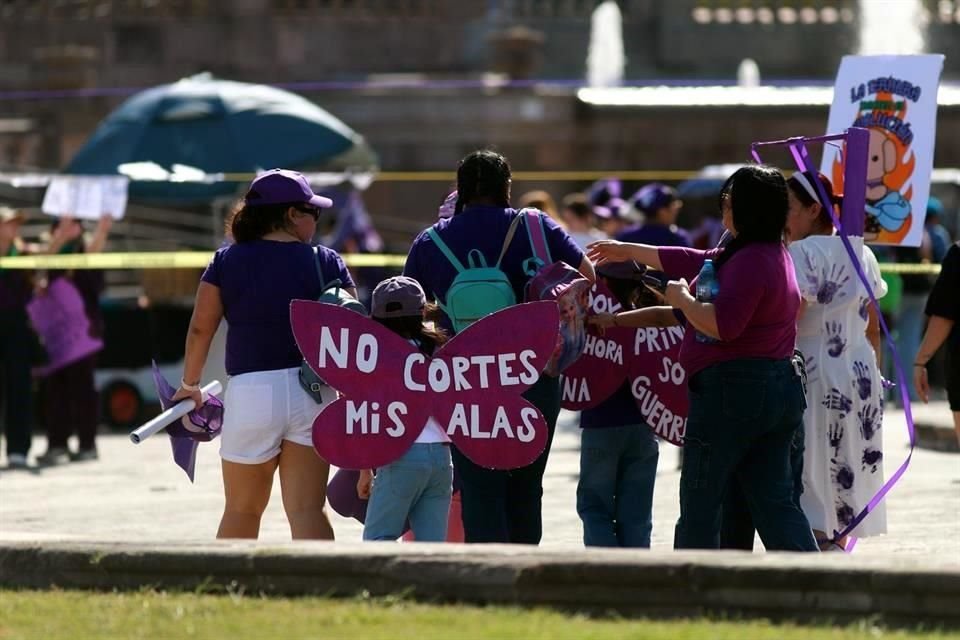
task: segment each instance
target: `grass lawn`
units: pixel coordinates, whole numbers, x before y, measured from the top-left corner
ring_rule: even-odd
[[[158,592],[96,593],[72,591],[22,591],[0,590],[0,640],[26,639],[149,638],[225,638],[229,640],[276,638],[292,640],[296,638],[410,640],[451,639],[466,640],[495,638],[605,640],[653,639],[808,640],[859,638],[881,639],[960,638],[958,633],[889,630],[865,623],[844,628],[822,627],[780,626],[764,621],[736,622],[593,619],[540,609],[531,610],[501,607],[447,606],[426,605],[399,598],[363,599],[286,598]]]

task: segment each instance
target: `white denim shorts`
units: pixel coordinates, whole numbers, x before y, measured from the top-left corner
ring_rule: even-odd
[[[278,455],[283,440],[312,447],[312,425],[320,410],[336,398],[335,391],[328,386],[322,390],[323,404],[318,404],[300,387],[297,368],[277,370],[252,372],[232,376],[229,380],[224,399],[224,419],[220,440],[220,456],[226,461],[245,464],[264,463]]]

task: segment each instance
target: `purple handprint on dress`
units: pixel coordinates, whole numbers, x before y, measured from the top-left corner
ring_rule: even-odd
[[[853,486],[855,479],[855,475],[853,469],[846,463],[836,458],[832,459],[834,480],[839,487],[844,490],[850,490]]]
[[[861,434],[865,440],[872,440],[880,428],[881,422],[880,418],[882,417],[878,409],[870,405],[866,405],[857,413]]]
[[[868,448],[863,451],[862,461],[862,469],[865,470],[870,466],[870,472],[874,473],[878,470],[880,462],[882,461],[883,455],[882,451],[870,448]]]
[[[866,400],[871,397],[872,387],[872,380],[868,366],[864,363],[860,361],[854,361],[853,368],[854,377],[853,384],[861,400]]]
[[[842,335],[843,327],[841,322],[825,322],[825,327],[827,338],[827,353],[832,357],[837,358],[842,354],[846,346],[846,342]]]
[[[843,437],[844,431],[842,423],[838,422],[834,422],[829,425],[828,430],[828,437],[830,446],[833,448],[835,458],[839,456],[840,446]]]
[[[848,526],[853,520],[856,514],[851,506],[842,500],[838,500],[836,507],[836,512],[838,523],[843,527]]]
[[[868,321],[869,316],[868,311],[870,300],[869,298],[861,298],[859,308],[859,315],[864,321]]]
[[[851,398],[845,395],[834,386],[824,397],[822,404],[825,408],[838,411],[842,419],[845,415],[851,411],[853,403]]]
[[[829,275],[825,266],[821,271],[822,276],[817,289],[817,302],[821,304],[829,304],[833,301],[835,297],[842,298],[846,296],[846,292],[841,291],[842,286],[850,281],[850,276],[845,274],[845,266],[833,264],[830,268]]]

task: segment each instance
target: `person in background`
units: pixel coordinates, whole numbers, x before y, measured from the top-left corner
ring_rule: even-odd
[[[796,337],[796,320],[801,300],[792,262],[783,240],[788,210],[787,183],[780,172],[770,167],[753,165],[741,168],[730,177],[724,191],[723,220],[735,238],[723,248],[706,252],[680,247],[658,247],[607,240],[590,245],[587,256],[599,263],[634,260],[666,273],[684,276],[667,284],[664,302],[682,313],[687,323],[679,359],[687,374],[690,399],[680,486],[680,514],[675,533],[675,548],[719,548],[723,499],[731,482],[738,482],[746,497],[751,515],[767,550],[819,551],[808,521],[794,500],[794,478],[790,464],[791,444],[802,422],[805,405],[803,385],[793,356]],[[687,282],[701,271],[707,259],[714,260],[718,292],[711,302],[697,300]]]
[[[316,454],[312,444],[312,427],[317,414],[336,394],[328,387],[324,405],[319,404],[300,386],[299,371],[303,358],[296,344],[289,319],[290,301],[297,299],[315,300],[322,294],[322,281],[339,280],[346,291],[356,298],[355,283],[338,253],[324,246],[311,246],[321,209],[331,207],[331,200],[313,193],[303,174],[276,168],[257,177],[228,223],[235,243],[217,250],[202,276],[186,341],[183,376],[173,401],[189,397],[201,405],[200,382],[213,337],[223,317],[228,321],[225,368],[230,377],[224,399],[224,419],[220,438],[225,504],[217,538],[257,538],[263,513],[269,501],[275,472],[279,471],[283,505],[294,539],[333,539],[334,533],[324,509],[329,465]]]
[[[659,246],[673,246],[688,247],[692,246],[688,232],[677,227],[676,222],[683,204],[674,189],[659,183],[651,183],[641,188],[631,199],[633,206],[644,216],[644,220],[639,224],[626,229],[617,236],[619,241]]]
[[[466,264],[469,251],[480,251],[488,265],[496,264],[511,224],[517,213],[510,205],[511,173],[507,159],[494,151],[480,150],[469,154],[461,160],[457,173],[457,201],[454,215],[437,223],[417,236],[410,248],[403,274],[417,280],[430,298],[443,302],[458,271],[430,236],[431,229],[461,262]],[[466,542],[505,542],[538,545],[542,535],[542,480],[560,408],[559,378],[541,374],[539,380],[522,395],[540,410],[549,427],[548,441],[543,453],[528,466],[508,471],[486,469],[475,464],[454,447],[452,454],[462,499],[462,516]],[[592,265],[569,235],[555,221],[540,213],[551,257],[580,270],[591,282],[595,279]],[[513,286],[515,299],[522,302],[528,277],[522,264],[533,255],[525,230],[518,230],[505,252],[500,268]],[[444,314],[440,320],[444,328],[453,331],[450,319]]]
[[[583,410],[580,415],[581,438],[580,475],[577,487],[577,511],[583,525],[583,538],[585,546],[649,548],[651,543],[653,494],[659,455],[658,439],[645,421],[632,394],[629,382],[625,382],[612,396],[595,408]],[[620,303],[625,313],[654,302],[640,279],[645,270],[634,262],[607,263],[597,270],[598,276]],[[612,326],[601,319],[597,326]]]
[[[620,180],[615,178],[606,178],[593,183],[587,190],[587,200],[591,207],[597,223],[597,228],[608,238],[616,237],[620,233],[631,223],[628,214],[631,205],[621,198],[622,188]]]
[[[928,365],[934,354],[942,345],[946,344],[946,387],[956,435],[960,444],[960,242],[951,245],[944,258],[941,270],[927,301],[925,312],[929,319],[928,325],[913,366],[913,374],[914,384],[918,394],[925,403],[929,401]]]
[[[32,431],[33,413],[30,345],[36,343],[36,338],[32,331],[26,309],[33,290],[32,273],[26,270],[0,270],[0,379],[0,396],[4,409],[4,431],[8,468],[15,469],[27,469]],[[24,253],[24,244],[19,235],[20,226],[25,218],[21,211],[5,206],[0,206],[0,256],[13,257]]]
[[[605,239],[607,236],[596,228],[594,215],[585,195],[581,193],[571,193],[564,197],[563,202],[562,217],[567,231],[572,239],[583,249],[591,242],[598,240]]]
[[[322,190],[317,195],[332,200],[333,206],[328,210],[324,210],[318,226],[333,224],[329,229],[320,229],[321,243],[342,255],[380,253],[384,248],[384,242],[376,228],[363,200],[362,192],[347,181],[339,185]],[[381,267],[365,267],[356,269],[352,274],[359,299],[366,305],[373,286],[388,275],[391,270]]]
[[[42,380],[44,415],[47,432],[47,451],[36,459],[39,465],[57,465],[72,461],[97,460],[96,435],[99,419],[99,403],[94,380],[97,354],[91,354],[52,373]],[[92,238],[88,241],[84,238],[84,230],[80,221],[68,216],[58,218],[52,225],[50,242],[45,251],[51,254],[80,253],[98,253],[103,251],[114,219],[108,214],[101,217]],[[60,278],[67,278],[76,288],[84,302],[84,309],[89,322],[91,337],[103,338],[104,321],[99,301],[105,286],[104,271],[95,269],[52,270],[47,273],[48,285]],[[76,432],[79,447],[72,453],[68,447],[69,436]]]
[[[558,210],[555,200],[548,192],[541,190],[525,192],[519,199],[518,204],[520,209],[527,208],[532,208],[540,210],[561,227],[565,227],[565,222],[561,214]]]
[[[902,273],[903,288],[900,307],[896,323],[896,347],[902,366],[906,367],[913,362],[918,350],[923,330],[925,304],[933,282],[933,276],[926,273]],[[920,247],[897,246],[892,249],[898,263],[917,264],[932,264],[932,241],[928,230],[924,227]],[[919,398],[915,389],[908,381],[910,401],[915,402]],[[894,399],[897,406],[902,406],[902,395],[896,392]]]
[[[931,256],[932,262],[937,264],[942,263],[951,245],[951,240],[950,233],[942,223],[943,209],[943,203],[937,198],[930,195],[927,205],[925,222],[924,222],[926,230],[930,238],[931,248]]]
[[[362,470],[357,488],[358,497],[369,500],[363,533],[363,540],[397,540],[403,533],[408,520],[415,540],[421,542],[442,542],[446,540],[452,493],[453,470],[448,435],[434,418],[430,417],[413,444],[398,460],[378,469],[375,478],[372,470]],[[416,280],[401,275],[380,282],[372,293],[371,318],[407,340],[429,356],[446,341],[447,335],[427,319],[437,312],[433,305],[427,305],[425,294]]]

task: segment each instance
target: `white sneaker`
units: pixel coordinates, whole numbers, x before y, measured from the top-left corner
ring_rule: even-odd
[[[49,449],[43,454],[36,458],[36,463],[40,466],[53,466],[70,463],[69,451],[65,448],[55,447],[56,448]]]
[[[7,457],[8,459],[8,469],[28,469],[28,464],[27,457],[25,454],[15,453],[9,453]]]

